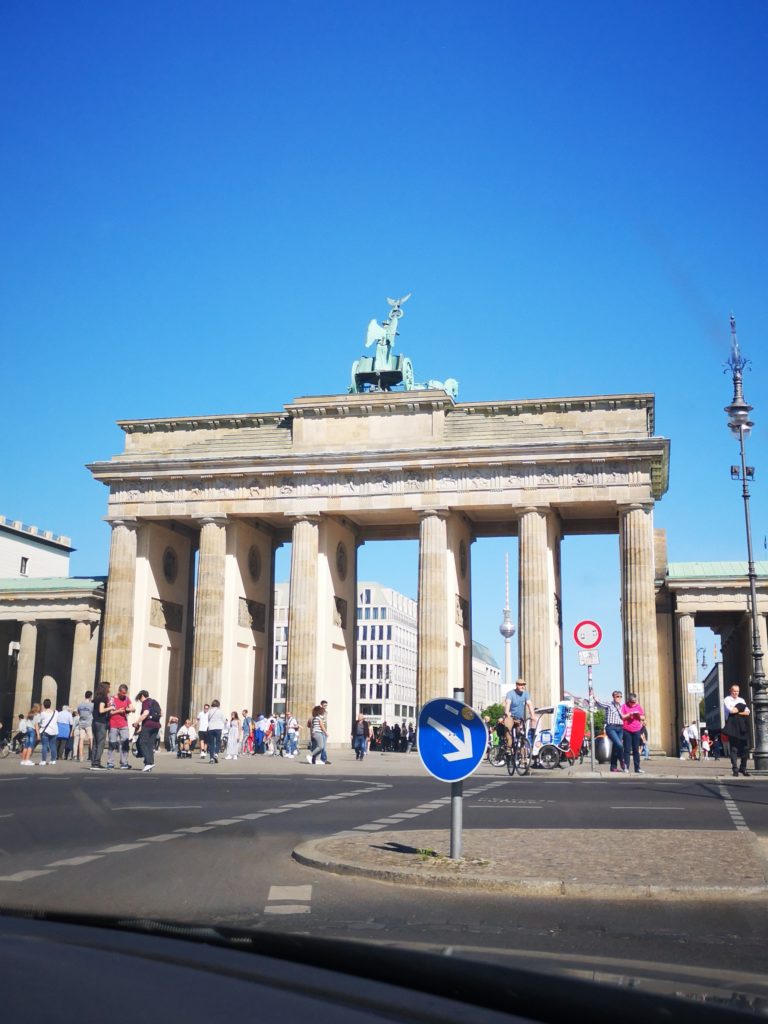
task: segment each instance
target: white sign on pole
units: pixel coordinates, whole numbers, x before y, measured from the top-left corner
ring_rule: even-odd
[[[696,695],[704,695],[704,687],[703,683],[694,682],[687,684],[687,689],[689,694]]]
[[[584,649],[578,651],[579,664],[583,666],[598,665],[599,663],[599,653],[596,649],[590,650],[582,650]]]

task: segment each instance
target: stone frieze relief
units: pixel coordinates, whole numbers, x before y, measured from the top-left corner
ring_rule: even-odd
[[[309,497],[334,498],[423,493],[446,493],[508,491],[555,488],[602,487],[628,486],[649,484],[649,471],[641,468],[608,468],[606,464],[564,463],[560,465],[499,465],[483,467],[450,467],[433,469],[358,473],[343,472],[337,473],[266,474],[259,477],[227,477],[127,480],[112,485],[109,501],[114,504],[257,499],[268,501]]]

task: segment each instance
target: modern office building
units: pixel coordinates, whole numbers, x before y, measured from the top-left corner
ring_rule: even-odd
[[[375,725],[381,722],[414,721],[417,713],[416,686],[417,658],[417,602],[407,596],[373,581],[358,584],[356,618],[356,654],[354,708],[356,713],[362,711]],[[277,583],[275,589],[273,684],[273,708],[278,712],[285,711],[288,655],[288,583]],[[473,645],[473,682],[474,706],[479,711],[502,699],[501,672],[490,651],[476,641]]]

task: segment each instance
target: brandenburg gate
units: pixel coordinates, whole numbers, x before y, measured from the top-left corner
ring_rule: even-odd
[[[417,384],[406,370],[404,391],[365,388],[363,371],[400,362],[389,347],[363,363],[348,394],[299,398],[272,413],[123,421],[125,451],[88,469],[109,488],[108,519],[112,529],[100,675],[114,684],[148,687],[167,713],[185,714],[218,696],[224,708],[269,710],[272,690],[274,557],[277,546],[291,542],[288,630],[287,706],[304,722],[320,697],[331,701],[330,741],[349,741],[355,671],[357,549],[368,539],[419,538],[417,702],[463,690],[471,704],[471,593],[473,540],[486,536],[519,537],[519,668],[539,706],[560,699],[563,684],[560,543],[569,534],[614,533],[619,543],[625,691],[635,690],[647,711],[653,748],[674,749],[674,693],[661,693],[654,576],[653,508],[668,486],[669,441],[654,434],[654,396],[638,394],[467,403],[455,400],[455,382]]]

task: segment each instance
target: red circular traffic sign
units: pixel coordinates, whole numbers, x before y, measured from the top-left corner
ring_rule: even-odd
[[[579,647],[586,650],[590,650],[598,647],[602,639],[602,629],[597,623],[591,620],[583,620],[577,624],[574,630],[574,640]]]

